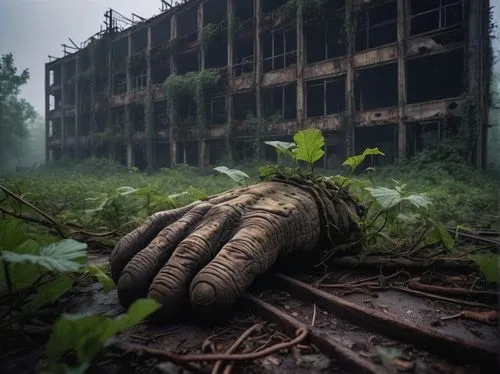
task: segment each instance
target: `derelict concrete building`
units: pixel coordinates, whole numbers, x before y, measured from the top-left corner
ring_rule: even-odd
[[[163,0],[164,10],[152,19],[143,19],[135,15],[129,19],[112,10],[106,12],[105,28],[81,45],[65,46],[65,56],[46,63],[46,121],[47,160],[95,156],[115,159],[126,165],[154,169],[182,163],[201,166],[214,165],[228,159],[241,160],[256,157],[271,157],[275,150],[262,146],[265,140],[289,140],[297,130],[312,127],[321,128],[326,138],[326,155],[321,162],[326,168],[336,165],[347,156],[376,145],[385,152],[389,161],[410,156],[460,128],[470,134],[474,163],[480,168],[486,164],[489,63],[489,0],[189,0],[173,5]]]

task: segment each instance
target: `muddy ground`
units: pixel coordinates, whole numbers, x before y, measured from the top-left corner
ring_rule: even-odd
[[[298,286],[286,276],[269,276],[254,285],[247,296],[239,302],[226,320],[217,324],[205,325],[188,320],[160,326],[143,323],[120,335],[114,343],[100,354],[88,372],[93,373],[187,373],[191,372],[224,373],[340,373],[349,372],[394,373],[398,372],[419,373],[499,373],[495,359],[500,335],[495,319],[482,321],[456,316],[461,312],[490,312],[496,310],[495,292],[448,296],[419,290],[421,285],[432,285],[450,289],[484,290],[484,282],[475,270],[444,270],[430,266],[426,269],[411,270],[391,267],[365,270],[340,268],[319,274],[292,274],[292,280],[299,281]],[[43,343],[48,330],[41,322],[39,331],[34,327],[30,335],[16,336],[2,334],[0,361],[0,373],[39,373],[44,353]],[[214,361],[172,364],[161,352],[174,353],[178,355],[225,352],[245,331],[259,323],[235,352],[252,353],[270,350],[277,344],[289,342],[295,337],[293,326],[306,326],[310,331],[304,339],[288,348],[270,353],[261,358],[236,362],[224,361],[214,369]],[[115,290],[107,294],[102,293],[98,283],[89,283],[75,288],[68,297],[64,308],[66,312],[89,312],[114,316],[123,312]],[[303,284],[324,292],[320,296],[333,295],[348,303],[343,306],[336,306],[309,294],[302,289]],[[107,258],[101,255],[92,260],[100,262]],[[146,352],[139,347],[145,347],[156,351]],[[365,315],[372,312],[379,320]],[[354,313],[346,309],[360,307]],[[423,335],[418,333],[419,328],[426,330]]]

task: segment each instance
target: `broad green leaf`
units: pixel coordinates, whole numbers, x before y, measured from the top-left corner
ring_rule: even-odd
[[[19,290],[31,286],[37,277],[43,273],[43,270],[38,265],[30,263],[8,263],[9,274],[11,283],[14,289]],[[28,239],[14,249],[15,253],[20,254],[33,254],[38,255],[41,245],[36,241],[32,239]],[[0,265],[0,280],[5,281],[4,267]]]
[[[479,255],[472,255],[471,257],[478,267],[481,272],[485,277],[488,282],[499,282],[499,275],[500,257],[498,254],[490,253],[489,254]]]
[[[90,265],[87,269],[87,271],[91,274],[95,276],[101,285],[104,293],[108,293],[109,292],[115,288],[115,285],[112,279],[99,268],[98,266],[94,265]]]
[[[365,190],[367,190],[372,196],[381,206],[384,209],[389,209],[394,206],[400,203],[404,199],[398,191],[384,187],[376,187],[374,188],[370,187],[366,187]]]
[[[160,304],[154,300],[150,299],[139,299],[132,304],[125,313],[115,318],[103,316],[84,314],[71,315],[67,314],[62,315],[55,323],[47,345],[47,353],[49,360],[55,363],[63,354],[69,351],[74,351],[78,360],[79,365],[89,363],[99,352],[104,347],[108,344],[109,340],[117,334],[136,325],[159,308]]]
[[[433,225],[433,229],[426,239],[427,243],[432,244],[438,243],[442,243],[446,249],[452,249],[454,246],[454,241],[446,229],[442,224],[435,222],[432,219],[431,221]]]
[[[12,251],[27,239],[27,235],[23,227],[23,222],[19,220],[9,219],[0,219],[0,250],[8,250]]]
[[[230,177],[233,180],[238,183],[242,182],[244,179],[248,179],[250,178],[247,174],[240,170],[236,169],[229,169],[228,167],[224,166],[218,166],[220,167],[215,167],[214,170],[215,170]]]
[[[60,275],[52,281],[37,288],[36,298],[30,303],[30,308],[37,309],[45,304],[54,302],[65,293],[70,290],[73,285],[74,281],[72,277],[68,275]]]
[[[385,154],[381,152],[378,148],[368,148],[364,150],[362,154],[350,157],[343,162],[342,166],[349,166],[353,172],[360,164],[362,164],[366,157],[366,156],[371,155],[380,155],[385,156]]]
[[[296,159],[308,162],[308,163],[312,164],[320,159],[324,154],[323,146],[325,145],[325,139],[323,135],[319,129],[313,128],[308,129],[299,131],[295,134],[294,139],[297,147],[293,149],[294,154]]]
[[[65,272],[75,271],[82,267],[86,259],[86,251],[87,245],[72,239],[65,239],[40,249],[40,254],[20,254],[8,251],[4,251],[1,256],[2,259],[10,263],[24,263],[26,262],[39,265],[50,271]]]
[[[264,143],[271,146],[275,148],[279,155],[280,154],[284,154],[289,156],[294,159],[294,155],[291,150],[296,146],[296,144],[292,142],[272,141],[265,141]]]
[[[428,208],[431,204],[432,206],[432,201],[424,194],[410,194],[403,199],[406,200],[413,204],[416,208]]]

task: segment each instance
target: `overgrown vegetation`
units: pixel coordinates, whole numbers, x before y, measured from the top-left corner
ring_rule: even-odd
[[[207,115],[206,110],[207,92],[215,87],[219,81],[220,77],[220,73],[214,69],[205,69],[198,72],[190,72],[184,75],[171,74],[165,82],[165,87],[167,106],[167,111],[173,115],[174,123],[178,123],[180,119],[181,106],[186,106],[195,105],[196,109],[197,126],[201,129],[205,128]]]
[[[164,169],[150,176],[103,160],[88,160],[83,162],[56,165],[22,174],[5,174],[0,196],[0,237],[9,239],[0,243],[2,267],[0,274],[2,285],[0,323],[6,333],[27,331],[44,315],[42,324],[51,330],[47,346],[47,367],[53,372],[63,372],[69,369],[84,373],[98,353],[114,335],[138,323],[156,310],[158,305],[150,300],[139,300],[124,314],[115,318],[93,315],[55,314],[90,276],[101,282],[103,293],[114,287],[105,266],[88,265],[87,251],[112,247],[117,239],[155,212],[178,207],[241,184],[278,177],[299,179],[328,190],[332,199],[339,198],[344,187],[367,208],[364,215],[356,221],[362,233],[360,241],[349,247],[336,248],[323,254],[322,263],[326,263],[335,251],[359,251],[423,258],[441,253],[453,256],[457,250],[454,237],[445,225],[453,218],[456,226],[477,222],[480,214],[491,223],[495,218],[496,181],[457,163],[437,161],[432,153],[424,154],[407,164],[383,168],[379,172],[371,168],[360,170],[369,157],[385,157],[378,148],[369,149],[344,161],[344,172],[333,176],[315,168],[315,163],[324,156],[325,139],[318,129],[307,129],[296,133],[292,142],[269,141],[265,143],[275,148],[278,156],[277,164],[261,166],[258,171],[221,166],[212,171],[203,171],[185,166],[174,169]],[[478,253],[470,258],[476,262],[489,282],[495,281],[497,255]]]

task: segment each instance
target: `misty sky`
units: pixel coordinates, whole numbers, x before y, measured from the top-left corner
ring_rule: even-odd
[[[35,108],[40,114],[44,116],[44,65],[48,60],[47,55],[62,56],[62,43],[69,44],[68,36],[78,44],[99,30],[101,25],[104,21],[104,12],[110,7],[129,17],[133,12],[143,17],[148,18],[160,12],[161,0],[0,0],[0,55],[5,53],[12,52],[18,69],[29,68],[32,77],[21,93]],[[500,20],[500,0],[491,0],[490,4],[494,5],[495,19]],[[500,44],[498,38],[495,42],[497,51]],[[495,34],[500,35],[498,27]],[[496,70],[500,70],[498,63]]]

